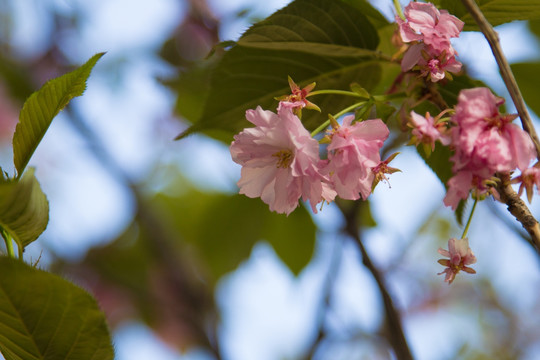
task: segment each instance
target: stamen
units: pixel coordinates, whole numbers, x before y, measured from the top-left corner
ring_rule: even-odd
[[[283,150],[281,150],[272,155],[273,156],[278,158],[277,164],[276,167],[279,168],[288,168],[292,162],[294,156],[291,150],[287,149]]]

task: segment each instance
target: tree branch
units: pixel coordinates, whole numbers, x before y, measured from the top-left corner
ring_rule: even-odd
[[[540,226],[538,222],[531,213],[529,209],[524,202],[513,189],[510,184],[510,176],[507,172],[503,174],[498,174],[500,181],[497,187],[497,191],[499,192],[500,200],[508,206],[508,210],[522,225],[524,229],[528,232],[531,237],[529,241],[540,256]]]
[[[346,220],[346,233],[352,237],[357,245],[361,253],[364,266],[370,271],[376,282],[382,297],[385,312],[386,324],[388,332],[388,339],[395,352],[397,360],[412,360],[413,358],[407,343],[402,326],[400,316],[386,287],[383,277],[371,260],[363,244],[358,232],[359,226],[357,221],[358,217],[358,212],[362,203],[356,200],[349,208],[345,208],[342,204],[338,204]]]
[[[498,34],[487,20],[474,0],[462,0],[462,2],[476,22],[489,44],[501,72],[502,77],[520,117],[523,128],[530,136],[535,146],[538,158],[540,159],[540,143],[524,101],[513,74],[500,45]]]

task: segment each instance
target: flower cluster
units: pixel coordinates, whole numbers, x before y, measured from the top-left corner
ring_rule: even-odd
[[[536,156],[535,148],[530,137],[518,126],[512,123],[516,116],[500,114],[498,108],[505,101],[501,98],[494,96],[488,88],[475,88],[460,91],[455,113],[452,117],[451,142],[455,153],[451,158],[454,176],[448,181],[448,192],[444,200],[445,205],[456,208],[460,200],[467,198],[470,190],[474,191],[477,198],[493,190],[488,186],[491,178],[498,172],[508,172],[517,168],[523,171],[527,169],[530,163]]]
[[[401,62],[402,71],[406,72],[417,66],[422,76],[429,77],[433,83],[444,78],[447,72],[456,73],[460,71],[462,64],[456,60],[457,51],[452,47],[450,40],[453,37],[458,37],[463,27],[464,23],[444,10],[438,10],[434,5],[429,3],[412,2],[404,9],[405,20],[397,16],[396,21],[399,26],[399,31],[402,42],[411,43]]]
[[[376,173],[381,162],[379,151],[389,134],[388,128],[380,119],[368,120],[353,123],[354,116],[345,117],[341,126],[336,123],[326,137],[330,139],[327,159],[321,159],[319,155],[319,144],[303,126],[299,118],[295,114],[290,102],[281,102],[276,113],[259,108],[246,111],[246,119],[256,126],[245,129],[235,136],[230,148],[232,159],[242,166],[241,179],[237,182],[241,193],[251,198],[260,197],[274,211],[289,215],[297,206],[300,198],[310,202],[313,212],[317,212],[316,205],[324,201],[329,203],[338,195],[345,199],[366,199],[371,192],[374,179],[382,174]]]

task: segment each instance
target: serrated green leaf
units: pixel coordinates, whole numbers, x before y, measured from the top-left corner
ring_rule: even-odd
[[[19,181],[12,180],[0,183],[0,227],[7,231],[14,239],[17,242],[18,246],[23,248],[37,239],[47,226],[49,217],[49,207],[47,199],[34,175],[34,169],[30,168]]]
[[[83,359],[102,360],[113,359],[114,354],[104,315],[99,309],[95,300],[85,291],[71,283],[55,275],[31,267],[20,261],[4,257],[0,257],[0,323],[0,350],[7,360],[79,360]]]
[[[17,171],[17,177],[20,178],[24,170],[35,150],[45,134],[53,119],[69,102],[73,98],[82,95],[86,87],[86,81],[92,69],[96,63],[105,53],[99,53],[90,58],[84,65],[69,73],[51,80],[44,84],[42,88],[30,96],[23,106],[13,139],[14,164]]]
[[[540,89],[538,85],[540,81],[540,62],[531,62],[527,63],[522,63],[512,64],[511,67],[513,73],[519,86],[523,96],[527,104],[536,114],[540,116]]]
[[[229,137],[249,125],[245,117],[245,111],[259,105],[266,109],[274,109],[278,106],[274,98],[289,93],[288,74],[301,87],[316,81],[318,89],[330,88],[348,90],[351,83],[356,82],[368,90],[374,87],[379,81],[381,72],[379,65],[380,54],[376,52],[378,37],[376,30],[360,11],[340,1],[326,0],[297,0],[251,28],[241,37],[236,46],[226,53],[212,76],[211,87],[202,118],[178,138],[197,131],[220,130],[230,133]],[[318,97],[309,98],[322,109],[324,113],[303,112],[303,121],[308,129],[313,129],[327,119],[327,114],[337,112],[354,100],[329,95],[321,102]]]
[[[495,26],[517,20],[531,20],[540,19],[540,1],[536,0],[476,0],[480,9],[490,24]],[[478,27],[474,20],[460,0],[437,0],[432,1],[442,9],[445,9],[465,22],[464,30],[469,31],[478,31]]]

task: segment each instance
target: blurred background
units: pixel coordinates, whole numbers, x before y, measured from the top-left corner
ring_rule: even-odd
[[[50,202],[50,225],[40,239],[27,248],[26,257],[92,291],[106,314],[113,334],[117,360],[172,359],[282,360],[289,359],[391,359],[380,296],[371,274],[364,269],[356,245],[341,233],[345,221],[334,203],[315,215],[302,208],[287,217],[271,214],[260,200],[236,196],[240,169],[231,161],[227,144],[199,134],[173,142],[202,108],[209,70],[222,51],[205,61],[207,54],[220,41],[237,39],[250,25],[286,5],[289,0],[92,0],[0,0],[0,166],[13,175],[11,140],[23,101],[47,80],[70,70],[98,52],[107,52],[94,69],[83,97],[75,99],[56,119],[30,162]],[[540,277],[538,256],[524,239],[525,233],[501,204],[488,200],[480,203],[469,233],[470,244],[477,257],[476,275],[460,274],[451,287],[443,282],[437,249],[462,233],[451,211],[443,207],[444,187],[411,147],[404,147],[392,165],[404,171],[391,176],[390,185],[380,184],[362,211],[362,239],[378,268],[383,273],[402,317],[411,348],[416,359],[540,359]],[[526,98],[533,99],[540,78],[540,24],[517,22],[498,27],[504,50],[523,83]],[[502,97],[507,95],[487,44],[480,33],[464,33],[454,44],[470,76],[486,82]],[[371,1],[390,21],[393,17],[392,0]],[[530,206],[534,215],[540,216],[539,199]],[[529,104],[538,113],[539,102]]]

